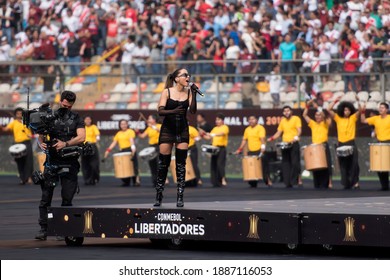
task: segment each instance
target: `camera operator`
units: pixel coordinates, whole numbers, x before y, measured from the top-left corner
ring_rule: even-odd
[[[56,117],[53,128],[48,135],[40,135],[38,144],[47,154],[47,159],[45,163],[45,168],[43,174],[43,179],[41,182],[42,195],[39,207],[39,223],[41,229],[35,238],[41,240],[46,240],[47,236],[47,210],[51,205],[54,189],[59,180],[62,188],[61,192],[62,202],[61,206],[72,206],[72,200],[78,188],[78,181],[77,177],[80,167],[78,160],[78,154],[73,154],[70,156],[64,156],[65,152],[64,148],[82,144],[85,140],[85,127],[83,119],[77,114],[71,111],[71,109],[76,99],[75,93],[66,90],[62,92],[60,100],[60,107],[56,112]]]

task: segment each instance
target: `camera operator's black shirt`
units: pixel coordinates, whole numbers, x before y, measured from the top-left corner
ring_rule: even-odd
[[[86,128],[83,120],[78,114],[71,111],[67,111],[64,115],[59,114],[55,114],[59,117],[54,121],[54,127],[52,131],[49,135],[51,140],[57,139],[65,142],[77,136],[77,128]],[[71,161],[77,158],[77,156],[64,159],[61,158],[58,152],[54,149],[49,149],[49,153],[51,160],[58,161],[58,160],[62,162],[65,161]]]
[[[85,125],[83,120],[77,113],[70,111],[68,111],[64,116],[60,115],[59,114],[58,119],[56,119],[54,123],[55,127],[53,131],[53,135],[50,135],[51,139],[55,138],[65,142],[77,136],[77,129],[80,128],[85,128]]]

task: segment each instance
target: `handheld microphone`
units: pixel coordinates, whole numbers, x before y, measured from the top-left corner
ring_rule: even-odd
[[[191,89],[192,90],[196,92],[201,96],[204,97],[204,95],[196,85],[195,83],[190,82],[189,85]]]

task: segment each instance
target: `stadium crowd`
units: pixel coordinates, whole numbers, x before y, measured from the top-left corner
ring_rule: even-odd
[[[164,74],[178,65],[169,64],[167,69],[163,69],[163,65],[155,62],[178,60],[183,61],[211,61],[207,63],[189,65],[189,71],[194,74],[205,73],[224,73],[228,74],[267,73],[273,71],[275,62],[279,64],[281,73],[308,72],[332,73],[336,71],[348,73],[355,72],[368,73],[357,84],[353,76],[344,75],[345,92],[350,85],[352,90],[367,90],[369,73],[373,71],[390,71],[390,60],[378,61],[377,58],[390,58],[390,1],[386,0],[259,0],[251,1],[229,0],[146,1],[138,0],[8,0],[1,0],[0,17],[1,34],[0,61],[11,61],[55,60],[73,62],[89,62],[93,56],[104,54],[121,44],[121,51],[109,57],[110,61],[122,62],[122,73],[127,76],[139,74]],[[31,73],[35,69],[29,65],[20,65],[18,73]],[[76,76],[81,70],[77,64],[71,68],[71,75]],[[7,64],[0,64],[1,73],[7,73],[11,70]],[[250,62],[259,59],[270,62]],[[146,61],[150,62],[151,67],[146,67]]]

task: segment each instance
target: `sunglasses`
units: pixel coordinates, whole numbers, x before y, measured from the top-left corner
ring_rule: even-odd
[[[177,76],[179,77],[183,77],[188,78],[186,77],[191,77],[191,75],[187,73],[183,73],[183,74]]]

